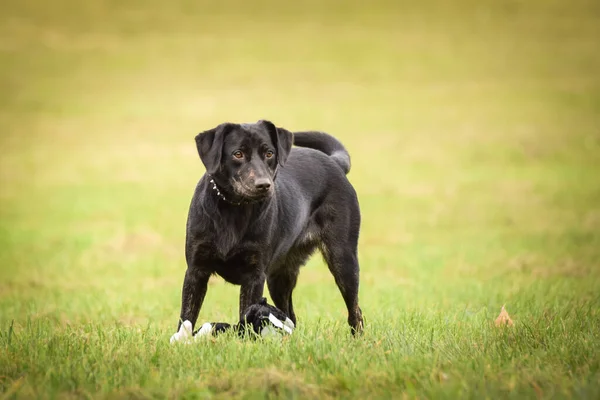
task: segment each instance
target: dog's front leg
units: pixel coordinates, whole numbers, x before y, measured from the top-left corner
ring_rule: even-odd
[[[242,319],[244,311],[251,305],[255,304],[259,302],[263,296],[264,286],[266,278],[265,273],[260,273],[247,280],[242,284],[240,289],[239,312],[240,319]]]
[[[182,301],[180,317],[178,329],[185,320],[190,321],[193,327],[197,321],[198,315],[207,291],[207,287],[210,274],[207,273],[194,266],[189,266],[186,271],[182,292]]]

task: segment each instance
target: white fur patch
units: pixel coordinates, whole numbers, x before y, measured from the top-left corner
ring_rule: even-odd
[[[193,339],[192,329],[192,325],[190,321],[186,319],[181,325],[179,331],[172,335],[170,339],[170,344],[177,342],[189,343]]]
[[[204,336],[211,336],[213,327],[211,323],[207,322],[205,323],[204,323],[194,337],[196,339],[197,339]]]
[[[291,319],[290,318],[286,318],[286,319],[283,323],[284,327],[283,328],[288,334],[292,334],[293,330],[295,329],[295,325]]]
[[[269,321],[276,327],[280,329],[282,329],[288,334],[292,334],[294,327],[295,327],[293,322],[288,318],[283,322],[270,313],[269,316]],[[265,336],[264,335],[261,330],[261,335]]]
[[[269,320],[272,324],[278,328],[282,329],[283,327],[283,322],[270,313],[269,316]]]

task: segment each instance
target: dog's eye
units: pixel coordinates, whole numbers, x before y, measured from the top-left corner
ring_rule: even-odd
[[[238,150],[233,153],[233,156],[238,159],[242,159],[244,157],[243,153],[239,150]]]
[[[266,152],[265,157],[270,159],[271,158],[274,156],[274,152],[270,150]]]

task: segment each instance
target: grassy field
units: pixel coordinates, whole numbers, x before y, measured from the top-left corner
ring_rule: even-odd
[[[342,2],[147,1],[3,0],[0,21],[0,398],[456,398],[600,398],[600,4],[596,1],[521,0],[501,1]],[[168,339],[176,329],[184,270],[183,247],[187,209],[196,182],[203,172],[192,137],[224,121],[245,122],[264,118],[292,130],[320,129],[340,137],[354,157],[350,178],[359,193],[363,216],[359,253],[361,264],[361,303],[367,326],[363,338],[350,338],[343,301],[324,263],[316,255],[303,270],[294,296],[299,328],[285,341],[251,342],[228,336],[190,346],[169,346]],[[213,279],[199,321],[235,321],[238,288]],[[504,303],[515,324],[499,329],[493,323]]]

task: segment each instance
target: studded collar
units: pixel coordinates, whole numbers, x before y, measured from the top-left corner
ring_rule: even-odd
[[[214,179],[211,175],[208,175],[210,178],[209,182],[212,187],[212,190],[215,191],[217,196],[224,201],[232,205],[238,206],[243,205],[251,204],[251,202],[246,200],[238,202],[235,202],[228,199],[219,189]]]

